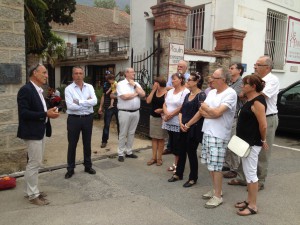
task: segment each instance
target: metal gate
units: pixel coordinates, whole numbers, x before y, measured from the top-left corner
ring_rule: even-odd
[[[138,55],[134,55],[133,48],[131,51],[131,66],[134,70],[136,75],[135,74],[135,79],[142,87],[145,91],[147,96],[150,93],[152,88],[154,75],[155,74],[159,75],[159,65],[161,49],[160,46],[160,34],[158,34],[157,39],[157,48],[149,50],[142,54]],[[141,99],[140,119],[136,131],[142,135],[149,136],[149,121],[151,106],[146,103],[145,99]],[[156,68],[156,73],[154,72]]]

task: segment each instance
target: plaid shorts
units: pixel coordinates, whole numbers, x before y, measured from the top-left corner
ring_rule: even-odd
[[[203,136],[202,146],[201,159],[201,163],[203,164],[207,164],[207,167],[209,171],[222,171],[222,168],[225,160],[227,144],[228,144],[228,140],[226,140],[215,137],[209,135],[204,133]]]

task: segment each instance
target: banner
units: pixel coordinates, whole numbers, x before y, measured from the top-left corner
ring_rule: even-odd
[[[289,18],[288,25],[287,39],[286,56],[286,62],[300,64],[300,19],[295,18],[290,16]]]
[[[168,74],[171,75],[177,72],[177,65],[179,61],[184,59],[184,45],[182,44],[178,44],[170,43],[169,63],[169,69]]]

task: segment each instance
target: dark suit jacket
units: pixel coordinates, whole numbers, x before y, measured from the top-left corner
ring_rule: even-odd
[[[19,91],[17,97],[18,109],[19,123],[17,137],[22,139],[33,140],[39,140],[43,139],[46,129],[46,136],[50,137],[52,132],[51,127],[50,120],[48,117],[48,122],[46,123],[47,114],[44,110],[44,108],[41,100],[39,94],[34,86],[31,82],[26,83]]]

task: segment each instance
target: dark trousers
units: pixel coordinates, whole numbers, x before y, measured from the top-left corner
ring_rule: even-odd
[[[181,145],[180,143],[181,148],[179,154],[179,160],[177,164],[176,172],[176,176],[183,177],[184,170],[185,168],[186,158],[188,155],[190,165],[190,169],[189,180],[192,180],[197,181],[198,177],[198,163],[197,150],[199,142],[196,140],[189,138],[188,137],[188,133],[184,132],[180,132],[180,139]]]
[[[114,114],[116,119],[117,125],[117,130],[119,135],[119,126],[118,115],[118,111],[117,107],[112,107],[114,108],[109,108],[105,109],[104,116],[104,125],[102,139],[102,143],[107,143],[107,142],[109,138],[109,133],[110,125],[112,118],[112,117]]]
[[[85,168],[90,168],[92,167],[91,156],[91,139],[92,135],[93,119],[93,115],[92,115],[84,117],[80,117],[68,116],[67,122],[68,140],[68,153],[67,158],[68,168],[67,166],[68,171],[72,171],[75,167],[76,149],[80,134],[81,131],[82,135],[83,148],[84,156],[84,164]]]

